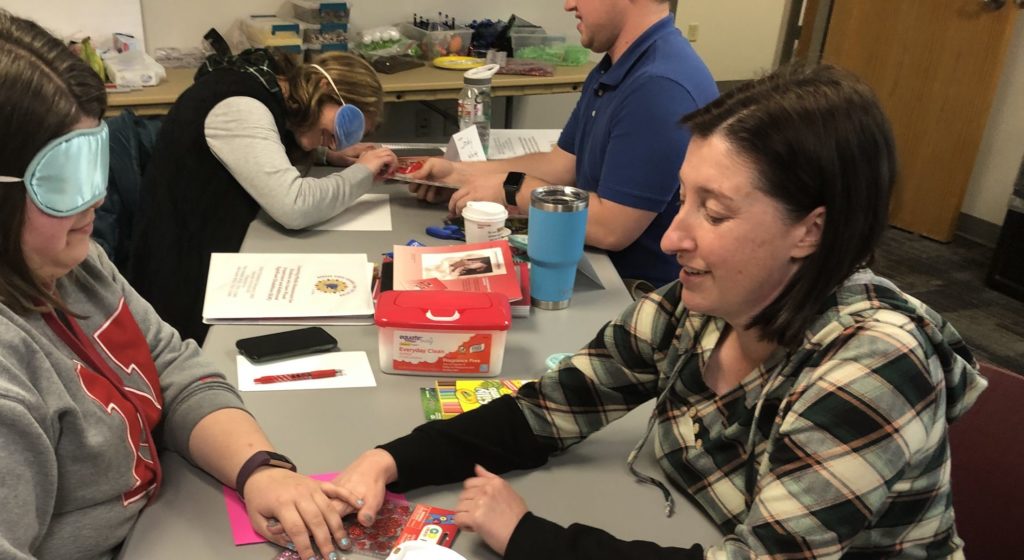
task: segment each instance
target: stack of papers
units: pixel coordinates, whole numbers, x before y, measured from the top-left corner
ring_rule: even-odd
[[[203,311],[203,322],[210,324],[293,324],[372,324],[374,309],[371,297],[372,267],[365,254],[276,254],[254,253],[213,253],[211,258]]]

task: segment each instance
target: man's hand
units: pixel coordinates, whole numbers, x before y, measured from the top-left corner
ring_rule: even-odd
[[[511,536],[519,522],[528,510],[526,503],[502,478],[477,465],[475,469],[477,476],[466,480],[456,508],[455,522],[459,527],[478,533],[485,542],[499,554],[503,556]]]
[[[414,178],[418,179],[457,184],[464,174],[456,170],[456,163],[440,158],[429,158],[423,162],[423,166],[409,175]],[[438,203],[449,199],[454,190],[446,188],[410,183],[408,187],[410,192],[416,195],[418,199],[433,203]]]
[[[466,176],[459,184],[460,188],[451,195],[448,206],[450,215],[461,215],[462,211],[469,201],[488,201],[498,203],[505,207],[505,197],[503,184],[506,173],[478,173]]]

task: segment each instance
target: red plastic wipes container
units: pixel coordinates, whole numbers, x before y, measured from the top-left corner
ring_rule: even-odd
[[[382,293],[376,307],[375,322],[378,327],[380,366],[384,372],[405,374],[465,376],[474,377],[500,375],[507,332],[511,322],[510,305],[504,294],[455,291],[390,291]]]

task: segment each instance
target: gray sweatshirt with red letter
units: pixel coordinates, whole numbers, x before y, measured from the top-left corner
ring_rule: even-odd
[[[133,290],[95,244],[85,262],[57,282],[57,290],[70,309],[83,318],[63,318],[53,313],[19,316],[0,303],[0,519],[0,558],[110,558],[132,527],[142,508],[155,496],[160,484],[159,449],[169,449],[187,458],[190,433],[203,416],[222,408],[244,408],[238,392],[201,355],[196,343],[182,340]],[[158,432],[160,441],[150,440]]]

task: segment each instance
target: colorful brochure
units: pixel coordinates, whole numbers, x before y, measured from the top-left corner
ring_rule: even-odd
[[[397,290],[452,290],[476,292],[494,292],[503,294],[512,302],[522,299],[523,295],[507,240],[485,242],[436,247],[412,247],[404,245],[394,245],[393,288]]]

